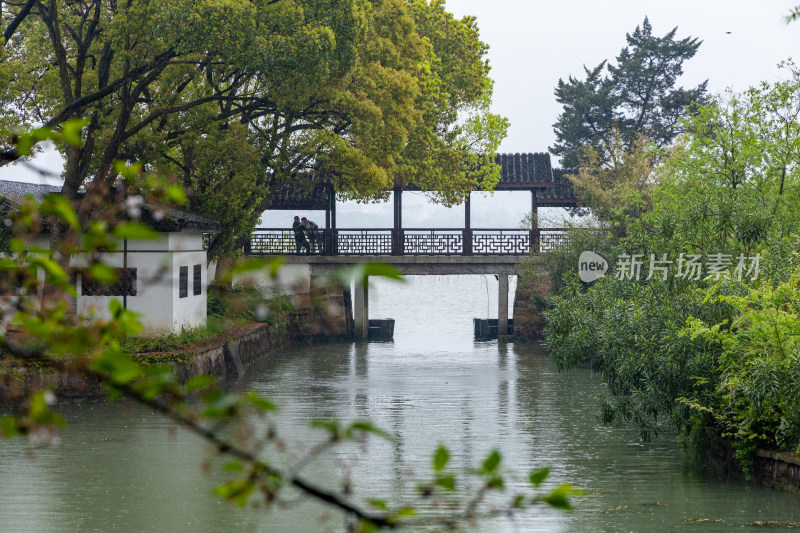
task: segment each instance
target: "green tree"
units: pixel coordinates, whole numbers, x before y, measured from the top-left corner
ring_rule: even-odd
[[[602,227],[609,229],[614,238],[618,239],[626,235],[629,226],[636,223],[646,213],[652,209],[652,201],[650,196],[655,174],[654,167],[659,154],[647,138],[640,137],[631,144],[626,146],[618,131],[612,130],[607,155],[607,161],[603,161],[599,153],[592,148],[586,148],[582,150],[578,172],[567,176],[573,184],[576,197],[590,210]]]
[[[565,368],[589,359],[609,385],[610,396],[603,410],[604,419],[628,421],[638,427],[645,439],[670,422],[694,443],[703,444],[708,428],[726,438],[747,471],[757,446],[797,452],[800,441],[800,415],[796,380],[800,219],[796,206],[800,200],[800,174],[796,165],[800,155],[800,75],[790,62],[788,80],[771,84],[763,83],[740,94],[729,92],[713,97],[681,124],[685,132],[678,137],[667,158],[660,159],[646,188],[649,205],[608,250],[610,257],[638,255],[642,262],[639,281],[608,276],[586,289],[570,274],[564,292],[552,298],[553,308],[546,314],[548,343],[557,361]],[[698,274],[679,277],[679,263],[693,256],[700,261]],[[648,280],[649,259],[666,262],[670,274],[664,280],[658,271]],[[624,200],[607,203],[613,210],[625,208]]]
[[[4,4],[12,4],[12,2],[0,2],[0,29],[2,29],[3,42],[4,48],[14,35],[17,29],[31,12],[37,1],[38,0],[26,0],[13,6],[11,5],[7,6],[12,9],[4,9]]]
[[[467,475],[475,479],[475,497],[466,497],[464,478],[448,468],[451,453],[442,445],[433,453],[430,476],[419,485],[419,500],[442,499],[442,515],[416,518],[412,507],[378,500],[357,501],[346,491],[326,486],[303,474],[304,467],[328,448],[373,437],[392,438],[365,420],[346,423],[336,420],[308,421],[322,436],[307,455],[287,469],[277,468],[270,458],[276,448],[281,449],[278,431],[270,425],[248,423],[253,412],[264,418],[277,409],[275,404],[254,392],[235,394],[227,392],[208,376],[196,376],[182,383],[172,367],[142,364],[126,350],[124,340],[142,330],[137,317],[114,298],[109,304],[110,318],[82,317],[68,312],[67,298],[77,296],[68,271],[52,258],[75,253],[74,242],[61,241],[57,250],[37,249],[30,244],[42,229],[42,218],[57,219],[72,228],[87,265],[80,274],[101,282],[115,282],[115,271],[103,262],[105,252],[117,250],[121,239],[149,239],[154,233],[137,220],[124,221],[125,197],[95,196],[99,193],[91,188],[86,195],[98,206],[97,217],[84,226],[68,201],[61,195],[49,194],[40,205],[29,199],[12,214],[15,233],[9,253],[0,258],[0,288],[4,297],[0,309],[0,401],[14,398],[13,413],[0,416],[0,438],[51,437],[64,422],[55,409],[56,397],[35,378],[26,382],[26,377],[42,372],[98,381],[112,400],[123,395],[174,421],[176,425],[204,439],[214,451],[230,460],[223,465],[230,479],[217,487],[214,494],[240,506],[258,502],[272,506],[288,488],[328,505],[352,518],[350,530],[365,532],[408,525],[452,527],[456,521],[491,517],[540,504],[569,510],[569,497],[580,492],[564,484],[548,490],[542,487],[549,475],[548,467],[530,473],[528,490],[512,493],[508,508],[500,510],[485,503],[487,495],[506,490],[501,454],[494,450]],[[45,128],[17,137],[15,149],[24,157],[36,139],[80,144],[75,124],[67,122],[62,133]],[[400,277],[390,266],[362,265],[356,283],[365,283],[368,276]],[[153,193],[172,194],[180,204],[181,199],[174,186],[147,175]],[[116,161],[116,168],[127,181],[141,178],[139,165],[128,166]],[[239,269],[273,268],[277,265],[253,260],[239,265]],[[232,431],[231,424],[244,424],[241,431]],[[7,326],[13,321],[17,331],[12,335]]]
[[[40,123],[53,127],[72,117],[85,116],[84,145],[65,148],[64,196],[74,200],[81,185],[98,181],[111,188],[118,180],[113,160],[148,161],[148,168],[179,179],[186,186],[199,188],[192,197],[193,207],[223,222],[223,231],[209,248],[210,257],[234,251],[270,204],[275,188],[307,171],[330,172],[336,188],[348,197],[365,200],[383,197],[398,180],[441,191],[443,202],[460,201],[467,189],[478,183],[490,188],[498,176],[492,155],[506,129],[506,120],[488,113],[491,83],[474,19],[455,20],[439,2],[406,2],[402,0],[351,0],[322,3],[310,0],[212,0],[208,2],[135,0],[124,4],[102,1],[78,3],[53,0],[37,3],[17,28],[0,66],[0,128],[10,129]],[[0,164],[18,158],[13,146],[6,144]],[[19,18],[25,6],[13,5],[3,16]],[[241,210],[234,221],[229,204]]]
[[[423,117],[412,131],[409,142],[400,158],[398,171],[394,178],[394,185],[415,187],[433,192],[433,198],[447,205],[462,203],[466,192],[479,188],[491,190],[500,178],[499,167],[494,161],[499,144],[505,136],[509,124],[507,119],[489,111],[494,83],[489,77],[490,68],[486,56],[489,46],[480,40],[476,19],[472,17],[457,19],[445,10],[445,2],[441,0],[413,0],[408,3],[418,32],[429,43],[430,53],[426,66],[430,71],[430,75],[421,86],[418,104]]]
[[[653,36],[651,23],[646,17],[641,26],[637,26],[632,34],[626,34],[627,45],[621,50],[614,65],[605,61],[592,69],[584,67],[586,79],[582,80],[570,76],[566,82],[560,78],[555,90],[556,100],[564,107],[555,124],[556,143],[550,148],[551,153],[560,157],[564,167],[572,168],[580,165],[580,151],[584,146],[593,148],[603,163],[609,162],[613,149],[615,130],[619,132],[626,146],[633,144],[638,137],[648,137],[659,149],[669,145],[680,131],[680,119],[685,116],[687,107],[702,102],[706,90],[707,82],[690,89],[675,86],[683,70],[683,63],[694,56],[701,43],[698,39],[689,37],[679,40],[675,38],[677,27],[662,37]]]

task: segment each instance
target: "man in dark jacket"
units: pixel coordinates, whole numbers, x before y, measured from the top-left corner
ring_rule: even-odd
[[[300,220],[300,216],[295,216],[294,221],[292,227],[296,244],[296,253],[299,254],[301,253],[301,249],[305,249],[306,253],[310,254],[310,247],[306,239],[305,234],[305,229],[303,225]]]
[[[301,218],[301,223],[305,230],[306,236],[310,245],[310,252],[315,253],[318,249],[319,240],[318,237],[318,225],[305,217]]]

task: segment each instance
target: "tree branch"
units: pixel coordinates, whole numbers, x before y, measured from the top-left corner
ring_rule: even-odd
[[[81,368],[83,375],[97,380],[101,383],[115,389],[137,402],[163,415],[192,433],[204,439],[219,453],[228,455],[253,466],[256,478],[269,477],[279,477],[306,494],[335,507],[362,520],[367,521],[379,527],[395,528],[396,524],[386,515],[374,514],[358,507],[337,494],[317,486],[296,475],[289,475],[263,462],[250,452],[222,438],[215,432],[202,426],[191,417],[183,414],[177,409],[156,399],[146,397],[130,384],[113,383],[110,375],[89,368]],[[56,370],[66,372],[73,370],[67,362],[48,357],[43,349],[29,348],[4,337],[0,342],[13,356],[27,361],[43,363]]]
[[[17,14],[11,21],[3,33],[4,41],[4,45],[8,43],[8,42],[14,34],[17,28],[30,13],[37,0],[28,0]]]

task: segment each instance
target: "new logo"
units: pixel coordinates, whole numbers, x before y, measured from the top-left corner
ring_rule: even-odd
[[[588,283],[592,282],[605,275],[609,267],[608,262],[601,256],[595,252],[585,251],[581,253],[579,260],[579,266],[578,271],[581,281]]]

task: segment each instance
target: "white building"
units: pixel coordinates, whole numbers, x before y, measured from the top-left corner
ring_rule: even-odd
[[[205,325],[207,316],[207,295],[208,275],[206,265],[206,252],[203,248],[203,233],[218,230],[216,223],[203,217],[170,207],[142,204],[141,209],[141,220],[160,233],[156,240],[121,240],[114,252],[103,253],[101,257],[106,264],[118,270],[118,282],[111,284],[97,283],[81,275],[80,269],[87,265],[87,258],[79,254],[71,258],[70,265],[79,270],[75,280],[77,295],[76,310],[79,316],[109,317],[109,301],[116,298],[128,309],[140,314],[144,334],[178,333],[182,330]],[[28,194],[40,200],[45,194],[54,192],[52,186],[4,181],[0,180],[0,193],[12,206]],[[49,245],[49,238],[43,235],[38,244]]]

